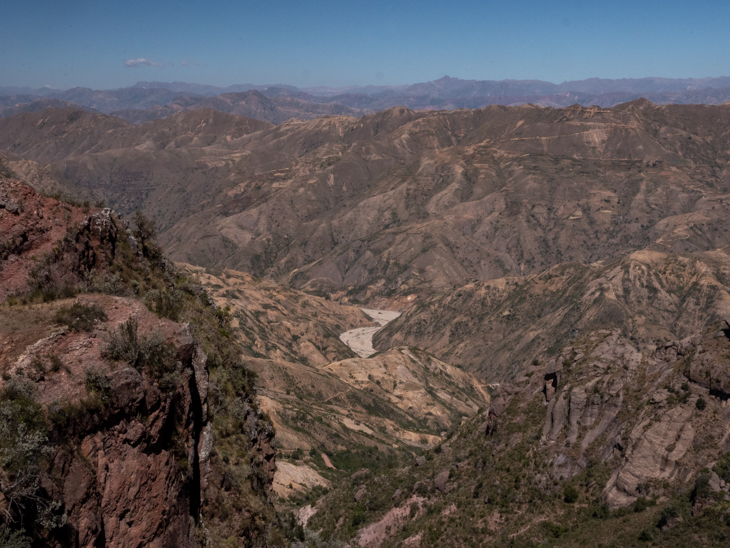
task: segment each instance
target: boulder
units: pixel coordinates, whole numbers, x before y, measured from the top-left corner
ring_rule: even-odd
[[[359,470],[351,475],[351,479],[355,480],[354,479],[368,475],[370,473],[370,469],[364,468]]]
[[[450,473],[449,470],[445,470],[436,475],[434,481],[435,488],[444,493],[446,492]]]
[[[131,367],[126,367],[113,372],[108,375],[112,389],[111,407],[118,412],[123,412],[129,415],[134,415],[145,398],[145,392],[143,386],[143,377],[137,370]]]
[[[362,499],[367,492],[366,488],[365,486],[361,486],[355,494],[354,497],[355,501],[358,502]]]

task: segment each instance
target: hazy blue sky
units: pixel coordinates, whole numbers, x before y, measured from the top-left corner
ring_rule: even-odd
[[[479,1],[389,0],[208,1],[4,0],[0,38],[0,85],[113,88],[132,84],[139,80],[182,81],[226,85],[237,83],[287,83],[300,86],[409,83],[431,80],[446,75],[469,79],[540,79],[555,82],[593,77],[614,78],[655,76],[670,77],[730,76],[730,0],[664,0],[544,1],[522,0]]]

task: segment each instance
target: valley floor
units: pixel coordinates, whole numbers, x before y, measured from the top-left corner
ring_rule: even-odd
[[[340,334],[340,339],[348,346],[359,356],[363,358],[368,358],[377,352],[373,346],[373,339],[374,335],[389,323],[399,317],[402,313],[395,311],[366,309],[362,308],[361,310],[379,325],[375,327],[367,327],[350,330]]]

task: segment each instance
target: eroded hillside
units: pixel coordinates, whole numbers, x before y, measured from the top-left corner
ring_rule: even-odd
[[[543,359],[543,355],[555,355],[564,344],[581,333],[598,329],[617,329],[639,348],[650,349],[669,341],[698,333],[709,323],[730,316],[730,256],[727,248],[698,253],[672,253],[644,250],[634,252],[621,258],[587,265],[572,263],[556,266],[537,275],[475,282],[420,301],[375,336],[376,347],[385,349],[397,345],[417,345],[439,357],[461,365],[491,381],[504,380],[516,376],[536,359]]]
[[[187,112],[137,127],[97,114],[52,109],[0,119],[0,147],[32,160],[50,163],[67,179],[106,198],[122,212],[142,208],[162,228],[162,241],[174,259],[206,266],[228,267],[270,277],[303,288],[379,304],[476,280],[535,274],[562,262],[592,263],[642,248],[668,252],[710,250],[727,244],[728,134],[729,106],[671,105],[658,107],[644,100],[608,108],[489,107],[472,111],[418,112],[396,108],[360,118],[336,116],[263,127],[257,122],[210,111]]]
[[[363,462],[385,461],[436,445],[447,431],[467,417],[474,415],[490,401],[486,387],[472,375],[439,360],[415,347],[398,347],[366,359],[357,357],[338,337],[342,332],[374,323],[363,312],[352,306],[342,305],[230,270],[216,273],[187,265],[180,265],[196,282],[205,285],[218,306],[231,316],[230,326],[241,342],[247,367],[258,373],[258,392],[260,403],[275,425],[280,456],[274,487],[283,498],[300,496],[304,490],[317,486],[330,486]]]
[[[730,377],[728,324],[722,321],[700,335],[663,345],[651,353],[638,353],[631,341],[604,329],[580,336],[550,361],[533,365],[515,381],[495,388],[489,410],[463,424],[453,435],[423,457],[404,461],[384,472],[363,472],[300,513],[312,528],[361,546],[642,546],[649,542],[655,546],[724,546],[730,538],[730,454],[728,390]]]

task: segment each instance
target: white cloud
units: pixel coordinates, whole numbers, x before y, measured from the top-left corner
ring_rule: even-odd
[[[139,58],[137,59],[129,59],[124,61],[125,67],[132,68],[147,66],[148,67],[163,68],[167,67],[165,63],[155,62],[151,60],[144,58]]]
[[[188,60],[184,60],[180,62],[183,67],[200,67],[201,65],[199,62],[195,61]]]

